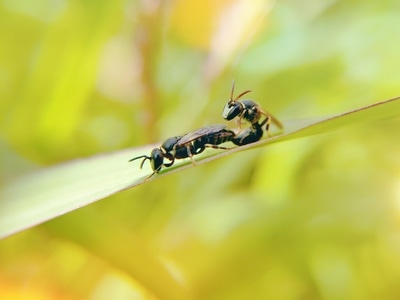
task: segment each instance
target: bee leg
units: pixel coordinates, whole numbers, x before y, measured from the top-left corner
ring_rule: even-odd
[[[193,154],[189,145],[186,147],[188,156],[191,160],[193,166],[196,166],[196,164],[193,158]]]
[[[218,146],[216,145],[210,144],[206,144],[205,147],[208,148],[218,149],[223,150],[228,150],[232,148]]]
[[[195,159],[194,161],[193,156],[191,153],[189,156],[191,160],[193,166],[196,166]]]
[[[163,163],[163,165],[162,166],[167,167],[171,167],[174,163],[175,160],[172,156],[172,160],[171,158],[169,163]],[[160,168],[160,169],[155,171],[147,177],[146,177],[145,181],[147,181],[149,179],[161,170],[161,166]]]
[[[174,159],[170,160],[170,163],[164,163],[163,165],[166,167],[171,167],[174,163],[175,159],[173,158]]]
[[[236,122],[239,129],[241,132],[243,122],[242,121],[243,117],[242,119],[242,116],[240,116],[239,119],[238,118]]]
[[[271,120],[270,116],[267,115],[266,117],[260,125],[260,127],[264,126],[266,123],[265,130],[266,128],[266,132],[268,136],[268,137],[272,137],[271,136],[269,132],[269,128],[271,121]]]
[[[153,172],[153,173],[146,177],[145,180],[145,181],[149,180],[152,176],[156,174],[156,172]]]

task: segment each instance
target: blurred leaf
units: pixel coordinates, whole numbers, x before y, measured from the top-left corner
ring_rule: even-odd
[[[59,238],[61,237],[82,246],[91,252],[109,263],[112,267],[122,271],[129,275],[137,281],[153,295],[158,299],[181,299],[188,300],[192,298],[185,284],[179,280],[171,270],[165,258],[161,257],[155,248],[150,245],[142,238],[114,220],[94,209],[82,209],[76,213],[53,221],[50,226],[46,226],[47,230]],[[123,245],[116,247],[112,241],[123,241]],[[91,220],[86,226],[82,226],[86,220]],[[112,237],[112,240],[105,238],[105,236]]]
[[[5,237],[76,209],[126,189],[178,171],[193,167],[189,160],[176,163],[173,167],[165,169],[158,175],[153,177],[146,181],[146,177],[152,173],[149,164],[145,164],[144,170],[139,170],[139,163],[127,163],[130,158],[150,152],[155,145],[149,145],[132,149],[127,149],[116,152],[74,161],[42,170],[13,180],[5,184],[0,192],[0,237]],[[232,153],[273,143],[327,132],[363,122],[382,120],[399,116],[400,106],[400,96],[386,101],[381,102],[331,117],[309,120],[285,122],[286,133],[245,146],[233,148],[227,151],[217,153],[210,150],[197,158],[197,165],[220,158]]]

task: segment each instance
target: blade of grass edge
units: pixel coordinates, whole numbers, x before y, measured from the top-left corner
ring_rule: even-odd
[[[2,186],[0,192],[0,239],[46,221],[124,190],[178,171],[193,167],[187,160],[176,163],[173,167],[165,169],[159,174],[146,181],[145,179],[152,171],[147,163],[141,171],[138,163],[128,163],[129,158],[148,153],[156,145],[148,145],[143,147],[133,148],[76,160],[41,170],[9,181]],[[400,97],[394,98],[330,117],[288,122],[284,122],[286,133],[241,147],[236,147],[224,152],[207,151],[202,155],[196,158],[196,164],[199,165],[236,152],[269,144],[312,135],[324,133],[367,121],[373,121],[392,118],[400,116]]]

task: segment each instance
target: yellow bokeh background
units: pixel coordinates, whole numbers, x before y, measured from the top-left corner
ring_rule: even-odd
[[[5,0],[0,3],[1,46],[0,55],[0,188],[19,176],[74,159],[162,141],[206,125],[225,122],[221,116],[234,78],[236,94],[251,88],[252,92],[247,95],[283,121],[333,115],[400,95],[400,61],[397,44],[400,12],[396,1],[321,1],[317,2],[244,0],[194,1],[119,0],[113,1],[44,0],[40,1]],[[245,151],[141,185],[9,237],[0,241],[0,299],[363,299],[398,299],[400,274],[400,159],[399,118],[349,127],[340,131]],[[132,164],[132,172],[138,172],[137,165]]]

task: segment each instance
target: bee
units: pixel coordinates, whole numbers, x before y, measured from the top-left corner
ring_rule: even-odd
[[[170,152],[181,137],[182,136],[177,136],[166,139],[159,148],[155,148],[151,151],[150,156],[143,155],[130,159],[129,162],[133,161],[137,159],[143,158],[143,159],[140,165],[141,170],[145,161],[149,160],[151,168],[152,168],[153,172],[148,178],[159,172],[163,167],[169,167],[173,165],[175,158]],[[170,162],[165,163],[163,159],[168,159]]]
[[[154,148],[151,152],[149,156],[143,155],[130,159],[129,162],[142,158],[143,158],[139,168],[142,168],[145,161],[149,160],[153,172],[147,179],[160,172],[163,167],[171,167],[174,163],[176,159],[190,158],[194,166],[195,164],[193,156],[201,153],[207,148],[226,150],[230,149],[230,148],[219,146],[221,144],[227,142],[231,142],[236,145],[240,146],[255,142],[261,139],[263,134],[262,125],[255,123],[252,127],[242,131],[238,134],[231,130],[227,129],[226,125],[220,124],[206,126],[181,136],[172,137],[165,140],[159,148]]]
[[[243,119],[250,123],[253,127],[254,124],[258,124],[263,115],[265,118],[261,123],[266,125],[265,128],[269,137],[269,127],[272,122],[281,129],[283,129],[283,126],[281,122],[271,114],[263,109],[262,109],[260,105],[254,101],[249,99],[239,100],[243,96],[251,92],[251,90],[247,90],[241,93],[233,99],[234,89],[235,85],[233,81],[230,98],[224,107],[222,114],[222,116],[225,120],[229,121],[237,117],[238,117],[238,125],[241,129],[242,119]]]

